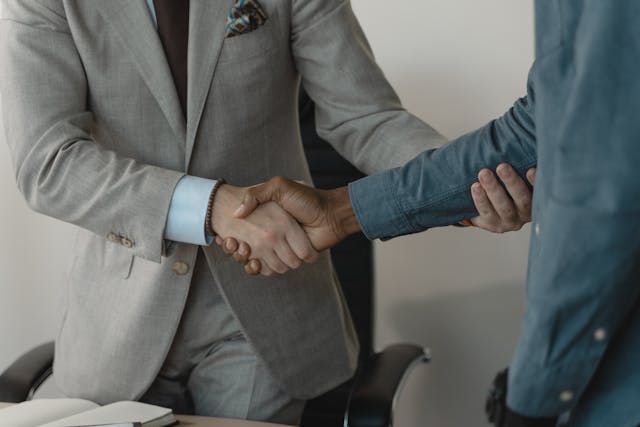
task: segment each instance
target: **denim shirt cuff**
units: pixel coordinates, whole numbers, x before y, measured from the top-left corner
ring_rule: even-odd
[[[349,193],[353,207],[362,230],[366,237],[371,240],[380,238],[384,240],[401,235],[410,233],[412,229],[410,224],[395,198],[394,193],[391,187],[392,181],[389,177],[389,171],[364,178],[349,184]]]

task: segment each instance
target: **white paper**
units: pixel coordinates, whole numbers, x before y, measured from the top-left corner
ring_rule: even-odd
[[[137,402],[119,402],[101,407],[76,415],[43,425],[42,427],[64,427],[75,426],[140,422],[146,427],[159,427],[170,425],[174,419],[171,409],[161,407]]]
[[[78,399],[37,399],[0,409],[0,427],[37,427],[43,424],[94,409],[99,406],[94,403],[86,400]]]

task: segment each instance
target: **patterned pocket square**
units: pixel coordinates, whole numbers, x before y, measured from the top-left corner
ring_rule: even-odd
[[[255,30],[267,22],[268,17],[262,7],[257,0],[237,0],[235,4],[231,9],[227,18],[226,33],[226,37],[228,38],[247,33]]]

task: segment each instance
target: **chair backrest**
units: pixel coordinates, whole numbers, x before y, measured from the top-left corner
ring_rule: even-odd
[[[372,243],[361,234],[357,234],[349,237],[331,251],[333,262],[354,321],[361,345],[361,357],[367,357],[373,350],[372,340],[373,330],[373,250]],[[315,123],[315,107],[313,102],[301,88],[299,103],[301,133],[306,155],[315,185],[319,188],[327,189],[341,187],[364,176],[361,172],[342,157],[325,141],[317,135]]]

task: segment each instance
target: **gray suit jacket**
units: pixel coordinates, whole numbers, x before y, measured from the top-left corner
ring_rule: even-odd
[[[171,268],[178,261],[194,266],[198,246],[174,243],[166,252],[163,237],[168,208],[176,182],[186,173],[207,178],[223,177],[235,185],[250,185],[277,175],[310,180],[298,130],[297,96],[300,79],[316,103],[319,133],[363,171],[373,172],[402,164],[417,154],[444,141],[434,130],[404,111],[394,91],[386,81],[346,0],[261,0],[270,19],[256,31],[225,40],[225,19],[234,1],[192,0],[188,55],[189,83],[187,117],[185,124],[165,56],[144,1],[37,0],[4,2],[0,27],[0,91],[7,141],[11,148],[18,186],[32,209],[79,226],[73,263],[69,271],[65,316],[56,344],[55,377],[64,392],[102,402],[138,398],[154,379],[172,342],[188,293],[192,271]],[[309,399],[353,375],[358,348],[350,317],[327,254],[316,264],[278,278],[251,278],[215,247],[204,248],[212,273],[253,346],[273,373],[294,397]]]

